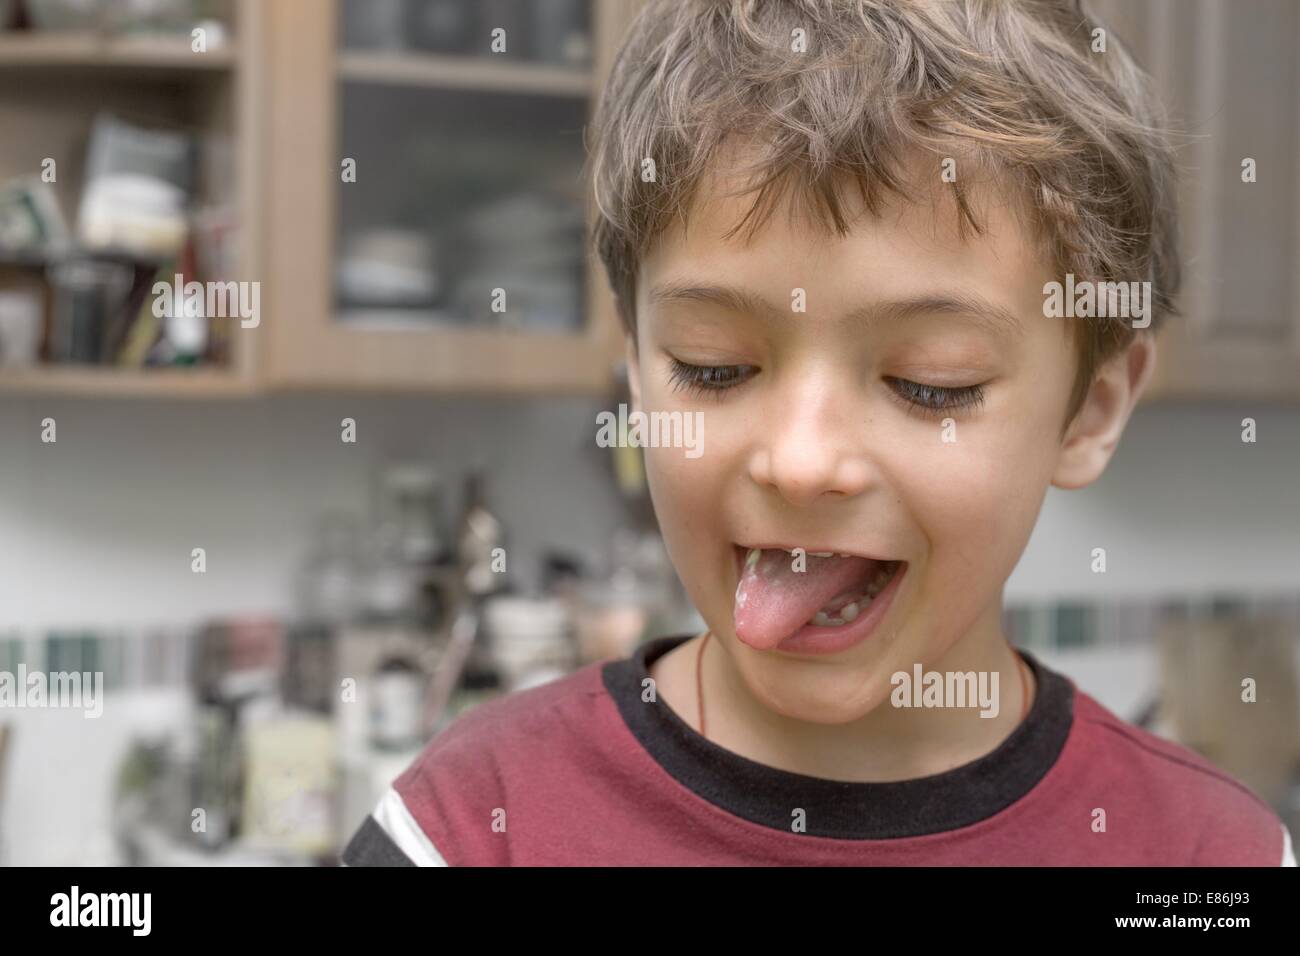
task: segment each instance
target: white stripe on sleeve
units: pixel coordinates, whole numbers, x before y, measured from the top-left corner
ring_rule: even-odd
[[[450,866],[409,811],[400,795],[394,788],[390,787],[372,813],[373,818],[413,863],[419,866]]]

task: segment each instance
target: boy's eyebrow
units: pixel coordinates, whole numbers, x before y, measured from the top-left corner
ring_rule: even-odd
[[[853,309],[845,317],[846,321],[860,321],[897,320],[925,314],[944,314],[968,317],[994,334],[1024,335],[1024,328],[1012,311],[971,292],[924,294],[904,299],[872,304]],[[714,285],[700,285],[678,282],[666,282],[652,288],[649,293],[650,304],[677,301],[694,301],[717,305],[731,311],[782,319],[790,314],[789,307],[781,308],[764,298],[742,288]]]

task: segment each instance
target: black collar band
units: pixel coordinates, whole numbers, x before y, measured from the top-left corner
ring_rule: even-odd
[[[605,664],[602,679],[628,728],[647,751],[671,776],[702,798],[743,819],[791,833],[794,808],[804,808],[807,835],[845,839],[884,839],[919,836],[968,826],[996,814],[1029,792],[1054,765],[1070,732],[1075,690],[1067,678],[1045,667],[1025,651],[1019,651],[1036,678],[1037,692],[1027,718],[993,751],[969,763],[940,774],[897,782],[845,782],[798,774],[755,762],[717,745],[702,736],[662,701],[644,703],[642,697],[651,662],[691,637],[663,637],[640,645],[630,658]]]

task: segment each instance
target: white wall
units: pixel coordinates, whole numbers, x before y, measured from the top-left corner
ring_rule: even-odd
[[[505,402],[297,395],[256,401],[185,403],[25,399],[0,402],[0,627],[179,625],[227,612],[289,612],[293,581],[320,513],[331,508],[363,513],[371,504],[373,472],[387,457],[424,457],[445,464],[450,475],[449,526],[454,529],[463,469],[476,460],[489,466],[490,502],[508,527],[510,568],[532,581],[538,547],[570,547],[599,562],[621,512],[612,480],[606,476],[608,451],[594,446],[596,402],[575,399]],[[57,444],[41,444],[38,423],[47,415],[57,420]],[[339,421],[346,416],[358,420],[357,444],[341,443]],[[207,574],[190,572],[190,551],[197,546],[207,550]]]
[[[1213,593],[1264,595],[1300,593],[1300,405],[1242,404],[1143,406],[1135,415],[1107,472],[1091,487],[1076,491],[1050,490],[1038,525],[1021,561],[1007,584],[1008,601],[1066,597],[1201,596]],[[1107,574],[1091,572],[1091,551],[1098,546],[1106,549]],[[1242,418],[1257,420],[1257,442],[1241,442]]]

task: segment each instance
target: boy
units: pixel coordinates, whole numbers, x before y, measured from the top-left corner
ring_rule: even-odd
[[[1023,552],[1048,486],[1082,488],[1100,477],[1154,366],[1153,329],[1176,289],[1171,156],[1133,63],[1113,39],[1094,53],[1095,25],[1069,1],[1022,3],[897,0],[671,1],[651,3],[631,28],[597,115],[593,153],[596,239],[626,326],[633,399],[639,409],[702,415],[708,438],[697,458],[670,447],[646,448],[647,478],[668,551],[709,631],[647,643],[632,656],[475,709],[438,737],[400,778],[345,851],[345,864],[729,864],[1294,865],[1288,833],[1263,800],[1192,752],[1129,726],[1002,636],[1002,586]],[[1106,281],[1134,295],[1100,295],[1109,311],[1052,312],[1049,289]]]

